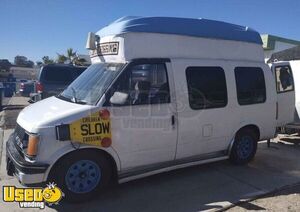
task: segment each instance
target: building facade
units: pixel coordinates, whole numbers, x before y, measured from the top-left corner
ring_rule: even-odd
[[[272,35],[266,34],[262,34],[261,36],[263,43],[264,52],[265,58],[266,61],[270,59],[273,53],[279,52],[284,50],[292,48],[300,45],[300,41],[284,38]]]

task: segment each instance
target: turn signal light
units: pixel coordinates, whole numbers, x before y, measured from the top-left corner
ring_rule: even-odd
[[[29,135],[28,146],[27,151],[27,155],[30,156],[35,156],[37,155],[39,140],[39,136],[35,135]]]

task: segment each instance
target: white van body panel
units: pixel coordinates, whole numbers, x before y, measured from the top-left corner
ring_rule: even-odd
[[[224,40],[212,39],[187,36],[152,33],[127,33],[114,36],[109,36],[100,38],[100,43],[113,42],[119,42],[119,50],[118,55],[109,55],[92,57],[92,63],[103,62],[113,62],[117,61],[122,62],[129,61],[136,58],[182,58],[195,59],[199,58],[204,59],[220,59],[249,61],[264,62],[264,56],[262,47],[260,45],[252,43]]]
[[[113,159],[116,165],[117,171],[121,171],[121,164],[120,159],[117,154],[113,147],[105,148],[91,146],[85,145],[78,145],[77,143],[73,143],[74,147],[71,145],[71,141],[65,141],[63,142],[59,141],[55,141],[56,138],[50,138],[52,137],[47,138],[43,138],[43,143],[40,147],[40,149],[46,150],[40,153],[44,155],[43,156],[39,156],[38,161],[42,162],[46,162],[50,165],[46,172],[44,176],[44,182],[48,180],[47,179],[52,167],[54,166],[57,161],[67,154],[78,150],[74,148],[86,149],[88,148],[91,149],[98,149],[103,151],[109,154]],[[47,130],[49,135],[54,134],[50,131],[52,130]],[[46,130],[44,129],[45,130],[40,130],[43,131],[45,135],[46,134],[47,134]]]
[[[22,110],[19,115],[16,123],[23,127],[27,132],[32,133],[36,133],[40,135],[39,153],[37,156],[36,161],[43,162],[50,164],[53,166],[57,160],[67,153],[75,150],[70,141],[58,141],[56,137],[55,126],[72,122],[88,115],[98,110],[98,106],[82,105],[73,103],[62,100],[55,97],[51,97],[30,105]],[[107,148],[93,147],[86,145],[81,144],[79,148],[97,148],[109,153],[114,159],[116,163],[118,170],[122,169],[121,168],[120,161],[113,147]],[[48,173],[50,170],[50,168],[44,178],[46,179]],[[75,147],[79,146],[75,142]]]
[[[52,127],[59,122],[58,124],[66,123],[70,118],[74,120],[77,118],[82,117],[82,113],[86,112],[87,113],[91,111],[96,107],[93,106],[76,104],[59,99],[55,97],[49,97],[42,101],[37,102],[26,107],[21,111],[17,119],[17,123],[21,125],[26,131],[33,133],[37,133],[39,128]]]
[[[178,159],[215,152],[224,151],[228,150],[231,142],[234,138],[236,132],[243,127],[249,125],[257,126],[260,132],[260,140],[274,136],[275,132],[276,97],[273,91],[274,87],[273,77],[269,67],[262,63],[246,62],[223,60],[204,60],[200,59],[196,60],[178,59],[173,59],[172,63],[174,71],[176,90],[176,97],[178,108],[177,113],[179,122],[178,127],[179,133],[176,159]],[[201,110],[195,110],[191,109],[189,104],[185,70],[188,67],[194,67],[217,66],[223,68],[225,73],[228,97],[228,102],[226,106],[222,108],[216,108]],[[246,105],[240,106],[237,101],[234,71],[235,67],[248,67],[261,67],[264,71],[265,81],[270,83],[266,83],[267,98],[265,103],[250,105]]]

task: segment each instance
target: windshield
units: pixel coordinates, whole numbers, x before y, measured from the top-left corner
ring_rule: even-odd
[[[57,97],[65,100],[80,104],[88,104],[92,105],[96,104],[99,99],[103,94],[107,88],[122,69],[125,64],[117,63],[97,63],[99,64],[94,64],[90,66],[74,81],[59,95]]]

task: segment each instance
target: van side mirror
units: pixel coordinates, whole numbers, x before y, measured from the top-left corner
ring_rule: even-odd
[[[121,92],[117,92],[119,91],[115,92],[114,93],[112,97],[111,95],[110,102],[111,104],[120,105],[126,104],[125,103],[128,97],[128,94]]]
[[[91,32],[89,32],[86,45],[86,49],[91,50],[95,50],[96,48],[96,37],[95,33]]]

